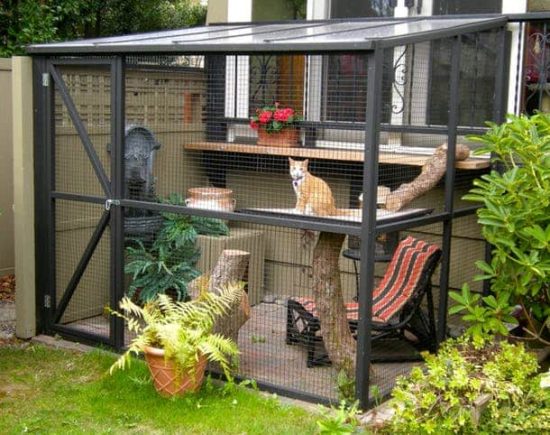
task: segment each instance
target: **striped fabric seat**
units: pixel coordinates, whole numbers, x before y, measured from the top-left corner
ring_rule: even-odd
[[[374,333],[373,339],[392,336],[405,337],[404,330],[408,331],[420,341],[424,340],[431,351],[435,345],[435,324],[431,291],[431,277],[442,254],[438,247],[409,236],[399,243],[394,253],[383,278],[373,292],[372,325]],[[314,299],[302,297],[293,297],[288,299],[287,328],[287,344],[303,342],[308,348],[308,366],[312,366],[322,364],[321,360],[326,361],[326,356],[316,357],[315,342],[321,339],[319,335],[320,326],[317,308]],[[345,303],[346,315],[352,333],[356,330],[359,317],[359,304],[355,302]],[[419,306],[425,294],[427,298],[428,310],[427,316]]]
[[[397,314],[414,293],[422,274],[426,262],[440,248],[409,236],[400,243],[397,248],[382,280],[373,293],[373,312],[372,321],[378,323],[388,323],[393,316]],[[290,298],[299,304],[314,317],[318,318],[315,301],[311,298],[301,297]],[[358,302],[345,302],[347,320],[358,320],[359,307]]]
[[[409,236],[400,243],[397,248],[382,280],[373,293],[373,321],[388,323],[394,315],[397,314],[406,303],[413,295],[428,261],[435,253],[439,251],[438,247],[427,243]]]

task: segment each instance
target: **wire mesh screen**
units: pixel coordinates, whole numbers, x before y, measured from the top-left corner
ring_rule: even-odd
[[[463,38],[462,57],[476,61],[461,63],[460,71],[451,70],[456,63],[450,41],[423,42],[383,50],[379,89],[367,54],[349,53],[282,55],[133,56],[126,58],[124,104],[125,108],[123,236],[125,294],[142,304],[162,292],[180,301],[193,297],[197,278],[212,273],[225,250],[244,251],[250,254],[244,278],[251,313],[238,332],[240,355],[239,375],[288,392],[318,399],[337,399],[343,387],[331,342],[339,338],[329,328],[338,321],[345,326],[338,331],[347,339],[348,357],[355,363],[360,294],[369,285],[360,273],[362,263],[374,262],[374,298],[373,321],[379,323],[372,336],[372,375],[369,381],[387,395],[399,374],[406,374],[418,360],[418,351],[436,349],[435,330],[447,330],[444,298],[448,288],[458,288],[472,277],[474,260],[483,258],[484,249],[474,217],[466,216],[451,225],[448,213],[469,207],[461,198],[472,185],[472,180],[488,169],[488,160],[470,157],[471,144],[461,135],[492,116],[497,99],[488,81],[472,85],[482,68],[485,77],[497,73],[488,67],[495,51],[488,34]],[[111,116],[109,71],[99,67],[70,67],[63,75],[107,177],[112,157],[109,126]],[[58,190],[102,197],[101,185],[75,132],[74,122],[58,96],[56,100],[56,184]],[[69,281],[85,239],[91,238],[102,207],[88,204],[60,206],[57,215],[72,215],[82,233],[77,246],[58,250],[58,284]],[[105,267],[94,276],[98,301],[75,296],[68,307],[90,306],[89,312],[64,321],[107,326],[101,311],[108,285],[109,256],[103,243],[110,236],[107,228],[92,259],[93,268]],[[376,226],[390,228],[376,233],[374,258],[361,258],[366,243],[363,210],[375,210]],[[375,158],[373,178],[375,198],[364,192],[364,164]],[[334,323],[326,323],[328,309],[322,302],[333,296],[341,308]],[[450,178],[447,148],[457,140],[456,173]],[[374,153],[365,156],[365,142],[378,127],[381,134]],[[379,106],[369,108],[367,95],[374,88]],[[441,216],[435,223],[420,225],[418,219]],[[446,125],[454,117],[459,131]],[[451,97],[453,86],[462,97]],[[87,293],[79,287],[74,295]]]
[[[97,241],[97,246],[86,261],[86,266],[81,269],[83,259],[87,257],[86,253],[89,243],[93,238],[103,213],[103,207],[99,205],[68,201],[58,200],[55,207],[56,219],[55,241],[56,255],[56,315],[56,322],[73,331],[108,339],[110,335],[108,308],[110,304],[110,275],[111,271],[110,238],[109,228],[106,228]]]
[[[483,274],[475,265],[476,261],[485,259],[486,251],[486,243],[481,234],[481,228],[477,221],[477,215],[471,215],[453,220],[453,234],[450,267],[450,272],[449,287],[455,291],[459,291],[464,284],[468,284],[472,291],[481,294],[483,291],[483,281],[476,280],[476,276]],[[448,317],[448,333],[452,336],[457,336],[461,334],[467,325],[462,321],[460,313]],[[450,298],[449,306],[453,305],[454,301]]]
[[[87,195],[103,195],[102,185],[90,160],[89,153],[95,153],[106,177],[110,179],[110,157],[108,151],[108,146],[110,139],[110,121],[111,117],[110,86],[111,75],[107,66],[96,65],[92,66],[62,66],[55,67],[59,74],[60,81],[54,81],[54,122],[55,187],[56,191]],[[75,123],[77,117],[86,133],[86,138],[81,138]],[[89,150],[84,146],[83,140],[89,142]],[[70,104],[74,105],[75,111],[70,110]]]
[[[103,197],[110,182],[110,157],[108,148],[111,130],[111,75],[107,65],[53,65],[52,82],[52,149],[53,171],[52,190],[77,197],[82,196]],[[108,219],[102,204],[56,199],[52,212],[54,225],[53,240],[55,260],[50,264],[55,265],[52,273],[55,280],[55,292],[52,296],[53,321],[67,330],[95,337],[104,342],[108,341],[110,332],[107,310],[110,302],[111,246]]]

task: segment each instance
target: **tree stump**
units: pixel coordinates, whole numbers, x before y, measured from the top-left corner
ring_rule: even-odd
[[[220,288],[225,286],[230,283],[240,282],[244,279],[248,266],[250,257],[250,253],[240,250],[224,250],[220,256],[216,265],[210,276],[209,291],[218,294]],[[215,325],[214,332],[220,333],[238,343],[238,333],[243,324],[250,318],[250,306],[247,293],[243,291],[243,296],[239,304],[231,308],[227,315],[219,319]]]
[[[402,208],[416,198],[431,190],[439,181],[445,175],[447,159],[447,144],[443,144],[436,149],[434,153],[427,161],[422,168],[421,173],[412,182],[403,184],[394,191],[387,195],[385,205],[386,209],[393,212],[401,210]],[[468,159],[470,150],[466,145],[456,144],[456,161]]]
[[[356,343],[350,331],[346,313],[342,291],[339,266],[339,259],[342,246],[346,235],[321,232],[317,243],[313,251],[312,271],[313,275],[313,291],[320,324],[320,328],[326,350],[333,365],[337,371],[344,370],[349,378],[355,378]]]
[[[220,256],[210,276],[204,275],[192,281],[188,287],[188,293],[192,298],[196,298],[199,294],[202,287],[208,285],[208,291],[219,294],[220,288],[224,287],[231,283],[241,282],[244,279],[248,266],[250,255],[248,252],[239,250],[224,250]],[[226,337],[231,338],[236,344],[238,341],[238,331],[242,326],[250,317],[250,306],[248,296],[244,291],[240,303],[230,308],[227,314],[218,320],[215,325],[214,332],[219,333]]]

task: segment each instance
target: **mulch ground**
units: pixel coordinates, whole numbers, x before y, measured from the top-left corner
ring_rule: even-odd
[[[15,275],[11,274],[8,274],[0,277],[0,301],[11,302],[15,302]]]
[[[8,275],[0,276],[0,306],[7,304],[11,304],[15,302],[15,275],[9,273]],[[15,322],[9,321],[11,322],[0,322],[0,346],[12,345],[18,342],[14,335],[15,329]]]

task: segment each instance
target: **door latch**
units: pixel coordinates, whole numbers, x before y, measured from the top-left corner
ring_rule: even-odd
[[[105,210],[109,211],[113,205],[118,206],[120,206],[120,200],[114,199],[107,199],[105,203]]]

